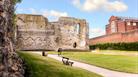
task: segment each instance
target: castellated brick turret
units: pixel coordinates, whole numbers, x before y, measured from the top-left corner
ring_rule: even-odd
[[[106,33],[105,35],[93,38],[92,37],[89,41],[91,46],[92,45],[96,44],[111,43],[118,43],[123,42],[127,43],[132,42],[138,42],[138,18],[126,17],[111,16],[109,20],[109,24],[106,25]]]
[[[109,24],[107,25],[106,26],[106,34],[119,33],[123,33],[131,31],[136,30],[138,29],[138,18],[126,17],[125,17],[111,16],[109,20]]]

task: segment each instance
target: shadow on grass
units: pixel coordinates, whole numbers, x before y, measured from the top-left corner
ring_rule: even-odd
[[[19,54],[24,60],[26,64],[25,63],[26,68],[26,72],[25,77],[102,77],[98,75],[94,73],[93,73],[80,69],[74,67],[66,66],[59,62],[50,58],[40,56],[35,54],[29,53],[25,53],[19,52]]]

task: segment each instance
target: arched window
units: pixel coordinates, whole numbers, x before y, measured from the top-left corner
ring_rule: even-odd
[[[76,24],[75,29],[78,35],[80,32],[80,24]]]
[[[75,48],[77,47],[77,43],[75,42],[73,45],[74,49]]]

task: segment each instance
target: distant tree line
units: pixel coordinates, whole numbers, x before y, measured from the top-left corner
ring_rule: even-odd
[[[134,42],[132,43],[106,43],[102,44],[90,45],[90,49],[93,50],[99,48],[97,49],[106,50],[121,50],[134,51],[138,51],[138,42]]]

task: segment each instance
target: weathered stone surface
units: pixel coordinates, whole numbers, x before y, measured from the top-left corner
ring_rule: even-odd
[[[48,19],[43,17],[44,16],[38,15],[20,14],[18,15],[17,16],[17,45],[19,49],[24,50],[57,50],[59,48],[68,49],[72,49],[87,50],[89,49],[87,41],[88,39],[88,23],[83,19],[78,19],[71,17],[62,17],[56,22],[48,22]]]
[[[14,52],[10,52],[12,53],[8,53],[7,59],[8,61],[7,60],[8,65],[6,66],[2,64],[0,64],[0,77],[24,77],[25,71],[24,72],[23,62],[21,58]],[[8,69],[7,73],[5,70],[7,66],[8,67],[7,71]]]
[[[14,9],[14,2],[12,2],[16,0],[0,0],[0,77],[24,77],[24,71],[23,64],[20,58],[16,53],[14,49],[13,42],[14,27],[13,23]],[[21,70],[23,71],[20,71]]]

